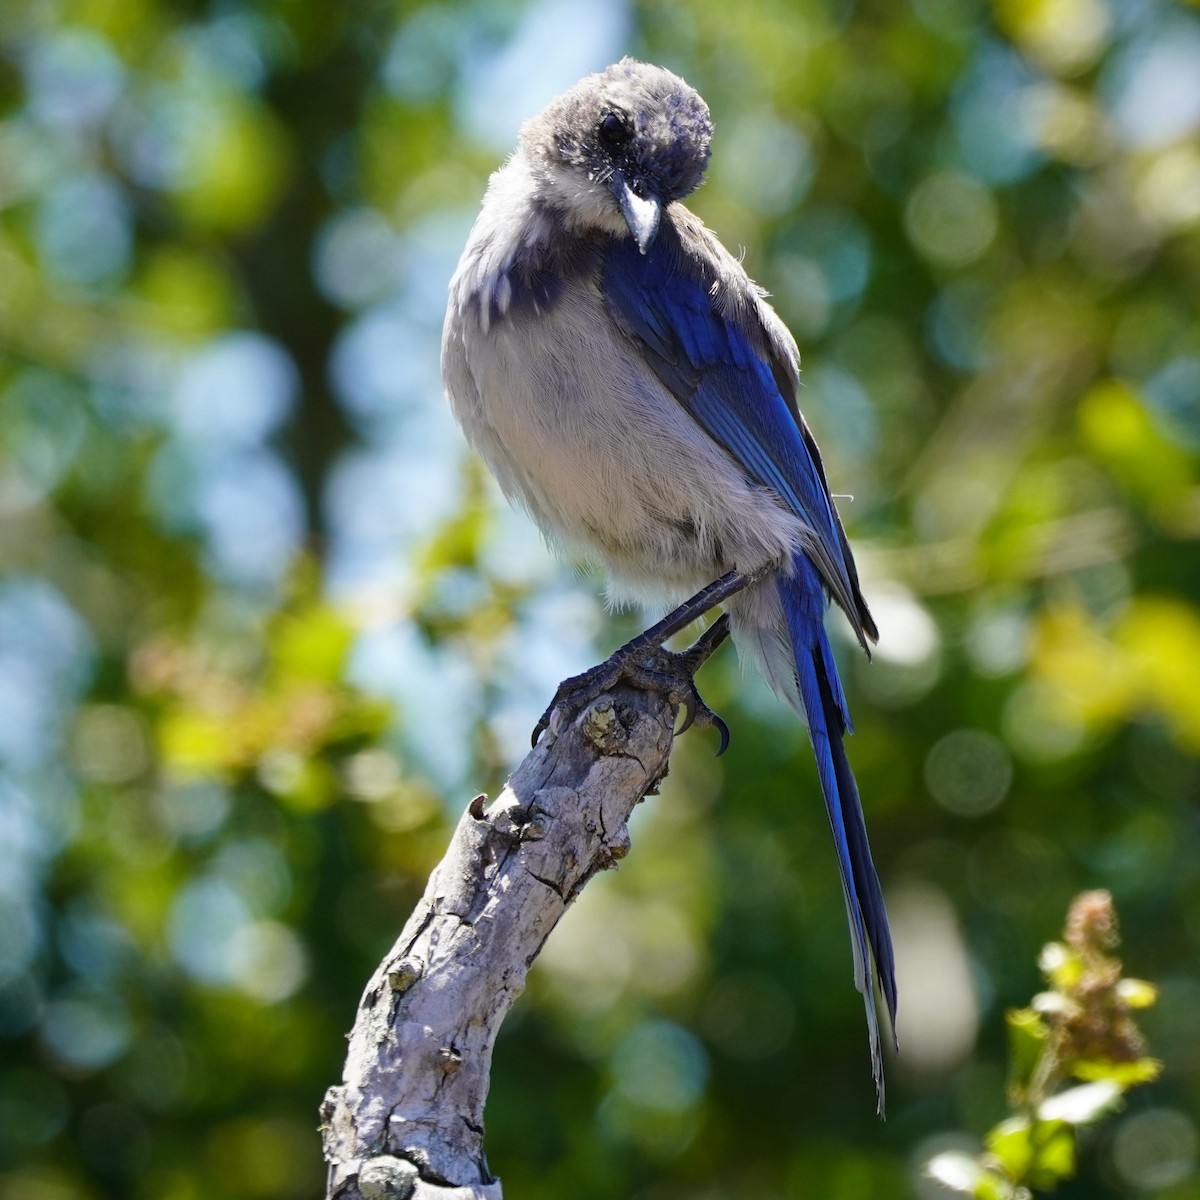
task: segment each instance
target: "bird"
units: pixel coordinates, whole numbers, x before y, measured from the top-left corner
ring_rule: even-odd
[[[451,283],[440,356],[444,389],[453,415],[510,500],[527,511],[552,545],[603,564],[614,600],[689,600],[592,671],[565,682],[534,734],[535,742],[558,705],[580,704],[623,677],[642,687],[664,684],[686,712],[686,721],[718,726],[725,747],[729,730],[694,690],[694,670],[727,634],[806,724],[835,849],[851,935],[855,983],[864,999],[878,1112],[884,1113],[884,1079],[877,993],[881,993],[894,1039],[897,999],[891,933],[857,787],[842,739],[853,728],[824,620],[832,600],[843,612],[865,652],[878,637],[815,440],[798,406],[800,355],[792,335],[742,265],[683,202],[704,180],[714,131],[709,109],[697,91],[668,69],[627,57],[571,86],[522,126],[516,150],[492,176]],[[688,653],[672,655],[661,647],[666,638],[720,603],[725,612]]]

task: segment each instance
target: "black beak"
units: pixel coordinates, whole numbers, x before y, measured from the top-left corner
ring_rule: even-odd
[[[658,230],[662,206],[660,200],[652,195],[640,195],[621,171],[617,170],[613,174],[609,186],[620,208],[628,227],[642,254],[646,253]]]

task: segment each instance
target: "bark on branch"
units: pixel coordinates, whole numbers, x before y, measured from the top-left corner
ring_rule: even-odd
[[[489,1173],[483,1148],[483,1118],[494,1040],[506,1012],[523,989],[528,970],[566,908],[596,872],[614,866],[629,850],[627,820],[633,808],[666,775],[676,709],[666,697],[621,686],[596,700],[572,724],[550,730],[512,775],[502,794],[489,806],[482,795],[471,801],[418,906],[366,987],[350,1038],[343,1083],[328,1090],[321,1110],[324,1150],[329,1169],[326,1200],[501,1200],[500,1182]]]

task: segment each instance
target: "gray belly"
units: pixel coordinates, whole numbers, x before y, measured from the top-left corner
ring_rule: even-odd
[[[507,495],[525,507],[551,539],[602,561],[617,579],[637,591],[695,589],[735,566],[745,570],[782,556],[797,542],[797,522],[768,492],[750,482],[728,453],[712,441],[638,358],[638,352],[612,323],[593,284],[571,284],[549,311],[524,311],[493,320],[485,333],[471,308],[446,333],[442,365],[450,403],[467,436],[488,463]]]

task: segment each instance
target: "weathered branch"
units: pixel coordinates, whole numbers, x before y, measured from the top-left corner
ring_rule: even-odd
[[[566,908],[596,872],[612,866],[629,851],[627,820],[633,808],[666,775],[676,709],[663,695],[620,687],[594,701],[572,724],[548,732],[512,776],[498,799],[488,807],[482,795],[470,803],[415,912],[365,988],[350,1040],[343,1085],[329,1089],[322,1107],[322,1132],[329,1169],[327,1200],[500,1200],[500,1184],[489,1172],[483,1150],[483,1117],[495,1036],[510,1006],[524,988],[526,973]]]

